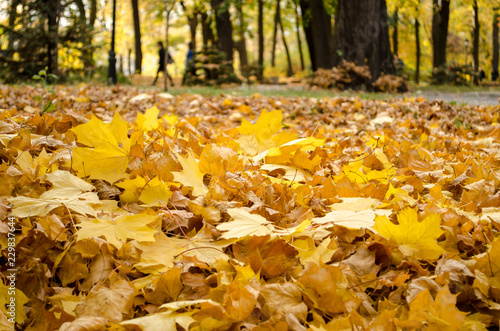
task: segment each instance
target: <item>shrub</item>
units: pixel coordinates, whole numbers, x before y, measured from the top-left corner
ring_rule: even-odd
[[[434,68],[431,79],[431,84],[435,85],[450,84],[458,86],[462,86],[471,85],[474,77],[477,74],[470,65],[459,65],[453,64],[451,65],[445,65],[438,68]]]
[[[224,53],[214,47],[204,47],[202,51],[196,53],[193,59],[187,65],[186,72],[183,79],[183,85],[189,85],[187,86],[198,85],[213,86],[217,85],[234,83],[241,84],[241,81],[234,72],[231,61],[226,61]]]

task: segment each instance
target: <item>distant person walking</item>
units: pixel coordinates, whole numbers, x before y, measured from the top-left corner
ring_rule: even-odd
[[[174,85],[173,81],[171,77],[168,73],[165,62],[165,49],[162,42],[160,40],[158,43],[159,50],[158,55],[159,53],[159,64],[157,73],[154,81],[152,85],[154,86],[156,83],[160,72],[164,72],[162,73],[167,76],[167,77],[170,81],[171,85],[174,86]],[[169,52],[168,54],[168,63],[166,64],[170,64],[174,63],[174,62]]]

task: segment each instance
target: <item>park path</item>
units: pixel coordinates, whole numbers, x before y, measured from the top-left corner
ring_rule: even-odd
[[[446,92],[424,91],[420,93],[411,93],[416,96],[420,96],[424,97],[429,100],[442,100],[446,102],[455,102],[459,105],[463,104],[476,105],[498,105],[500,97],[500,91],[488,92],[462,92],[464,93]]]

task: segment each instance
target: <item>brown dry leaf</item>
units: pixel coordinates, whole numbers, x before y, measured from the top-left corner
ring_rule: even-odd
[[[137,294],[137,290],[131,283],[124,280],[119,280],[109,287],[102,285],[96,285],[92,288],[82,304],[76,307],[75,311],[78,317],[86,316],[97,317],[102,317],[108,320],[118,323],[122,321],[123,317],[131,313],[133,305],[133,299]]]

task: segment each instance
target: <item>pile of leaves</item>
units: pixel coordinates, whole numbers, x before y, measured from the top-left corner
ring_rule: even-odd
[[[217,96],[208,98],[197,95],[140,94],[136,89],[93,87],[57,88],[56,112],[39,115],[39,105],[30,98],[43,91],[30,87],[0,87],[0,181],[0,219],[15,218],[17,328],[24,330],[251,330],[340,330],[361,329],[384,330],[482,330],[498,326],[500,315],[500,180],[498,107],[462,107],[414,98],[387,102],[346,98],[313,99]],[[8,221],[0,224],[2,274],[6,274]],[[2,280],[0,324],[5,329],[13,329],[5,314],[7,285]]]
[[[330,69],[319,69],[315,71],[311,80],[310,81],[310,86],[315,86],[326,89],[331,88],[335,88],[339,90],[364,90],[371,89],[371,81],[372,77],[368,66],[358,66],[352,62],[348,62],[344,60],[340,66]]]
[[[383,75],[377,79],[373,84],[375,92],[396,93],[404,93],[409,91],[409,86],[407,82],[406,82],[404,78],[393,75]]]
[[[213,86],[225,84],[241,84],[242,82],[234,72],[232,62],[225,59],[225,54],[214,46],[203,47],[202,51],[195,53],[194,58],[187,63],[186,72],[183,79],[183,85],[191,86],[195,85],[208,86]]]

